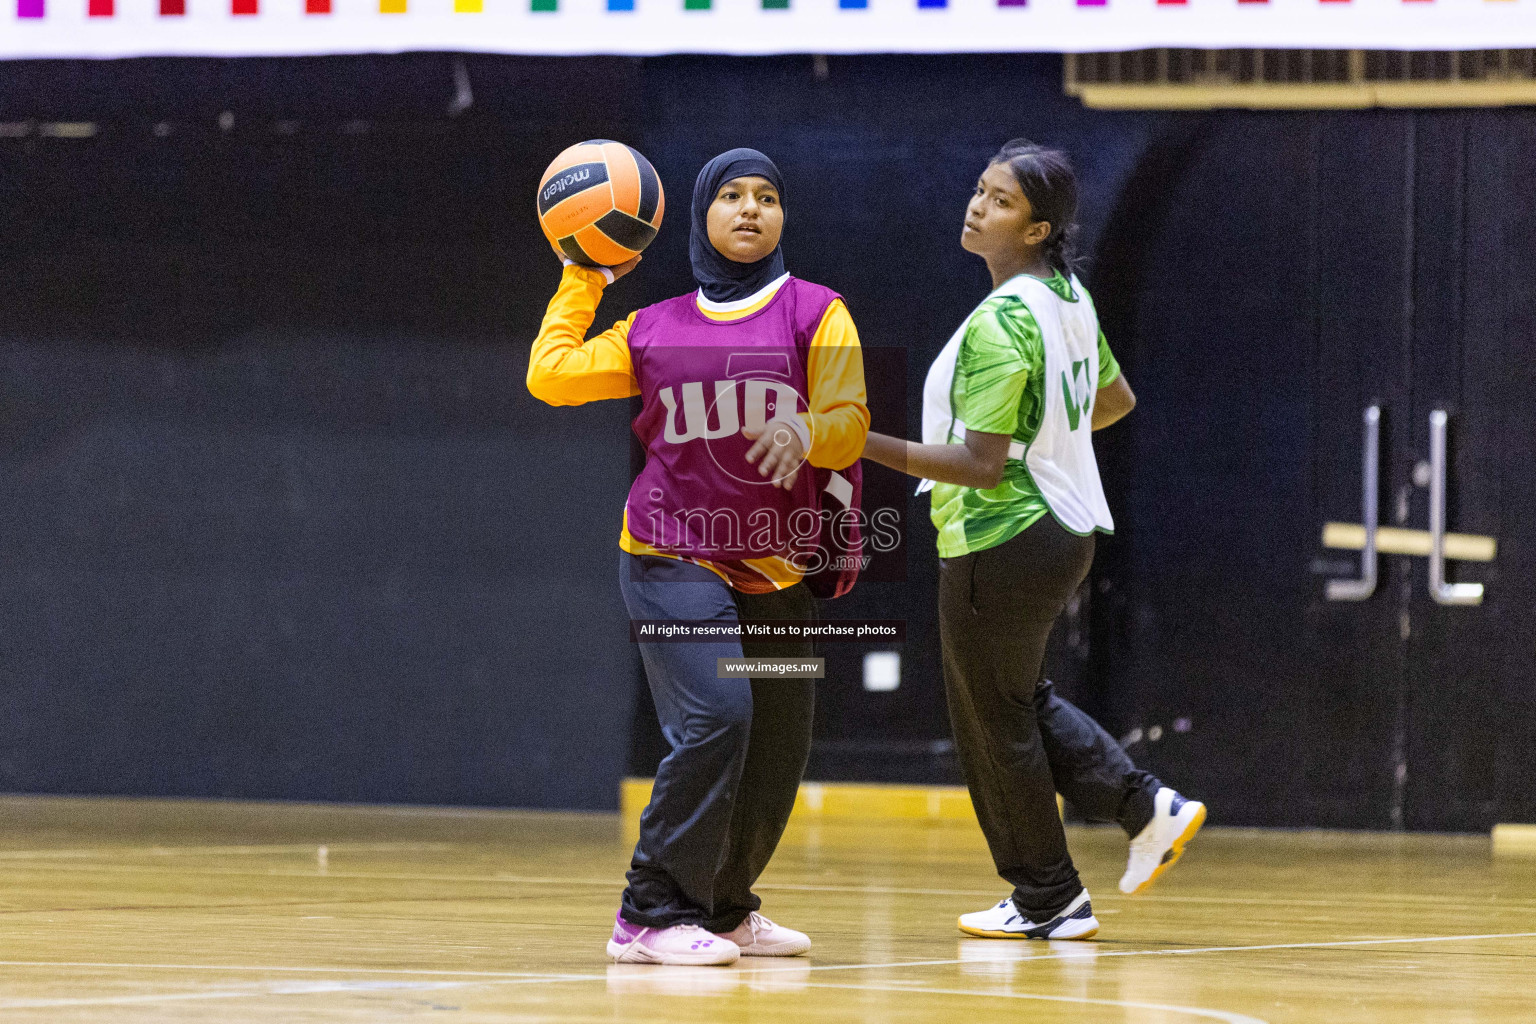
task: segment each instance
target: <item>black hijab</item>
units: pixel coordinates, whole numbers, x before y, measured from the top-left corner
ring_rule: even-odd
[[[693,272],[705,298],[717,302],[729,302],[748,297],[786,273],[781,246],[762,259],[751,264],[735,262],[719,252],[709,240],[707,232],[707,212],[721,186],[732,179],[750,176],[761,176],[770,182],[783,198],[782,178],[777,168],[767,156],[753,149],[737,148],[719,155],[706,164],[697,177],[693,193],[691,212],[690,258]]]

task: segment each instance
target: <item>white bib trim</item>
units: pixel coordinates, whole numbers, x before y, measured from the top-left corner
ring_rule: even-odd
[[[1079,300],[1068,303],[1037,278],[1021,273],[994,290],[982,303],[1000,296],[1014,296],[1025,302],[1040,328],[1046,357],[1043,376],[1045,407],[1038,433],[1027,446],[1015,440],[1009,446],[1009,459],[1021,460],[1055,519],[1067,530],[1084,536],[1095,531],[1113,532],[1113,521],[1104,496],[1092,444],[1092,409],[1098,388],[1098,320],[1087,292],[1075,276],[1069,280]],[[956,417],[951,403],[954,369],[971,317],[967,318],[934,360],[924,385],[922,439],[925,444],[947,444],[965,438],[965,426]],[[922,480],[916,493],[931,490],[935,481]]]
[[[707,312],[720,314],[738,312],[747,309],[773,295],[789,278],[789,273],[785,273],[756,292],[742,299],[723,302],[712,301],[705,297],[701,287],[697,293],[696,302],[700,309]]]

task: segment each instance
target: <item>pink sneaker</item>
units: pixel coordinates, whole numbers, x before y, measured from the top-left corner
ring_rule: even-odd
[[[811,941],[806,934],[776,924],[757,912],[752,912],[735,930],[719,935],[739,947],[741,955],[778,957],[804,954],[811,949]]]
[[[741,951],[733,941],[715,935],[696,925],[678,925],[663,929],[641,927],[628,922],[617,915],[612,936],[607,945],[607,953],[615,962],[703,966],[732,964],[739,958]]]

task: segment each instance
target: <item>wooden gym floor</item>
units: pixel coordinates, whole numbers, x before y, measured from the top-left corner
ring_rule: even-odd
[[[795,825],[760,887],[767,914],[809,932],[818,945],[809,958],[743,961],[733,969],[611,966],[602,955],[628,852],[618,816],[230,803],[0,798],[0,1022],[536,1022],[984,1022],[1360,1022],[1531,1022],[1536,1015],[1536,859],[1492,859],[1487,838],[1206,830],[1180,865],[1145,898],[1126,900],[1115,891],[1126,843],[1114,829],[1074,829],[1071,838],[1104,928],[1096,941],[1052,944],[962,938],[953,919],[1003,896],[973,823],[841,820]]]

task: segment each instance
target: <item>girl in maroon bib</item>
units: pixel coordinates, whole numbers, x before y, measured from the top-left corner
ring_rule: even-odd
[[[605,286],[633,269],[634,262],[609,270],[568,265],[531,354],[527,385],[535,396],[556,405],[639,395],[643,406],[632,427],[646,448],[646,463],[628,494],[620,537],[620,586],[632,620],[682,620],[731,626],[743,619],[815,619],[814,586],[830,597],[847,589],[853,577],[827,558],[851,533],[822,529],[827,512],[858,512],[858,464],[869,422],[857,335],[845,305],[835,291],[788,276],[779,243],[784,218],[782,177],[770,160],[753,150],[731,150],[705,165],[694,187],[689,255],[700,290],[645,308],[592,339],[584,339]],[[782,836],[809,753],[814,686],[812,678],[717,678],[718,658],[811,657],[811,644],[724,639],[693,642],[639,642],[668,753],[658,769],[608,951],[615,961],[723,965],[742,955],[794,955],[810,949],[808,937],[766,919],[751,888]]]

